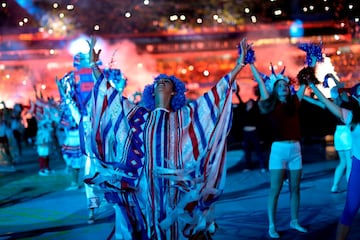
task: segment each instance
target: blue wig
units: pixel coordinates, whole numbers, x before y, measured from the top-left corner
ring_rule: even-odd
[[[150,110],[154,110],[155,108],[155,100],[154,93],[155,83],[161,79],[167,79],[171,80],[174,86],[175,95],[173,97],[172,95],[171,103],[171,107],[173,111],[176,111],[183,107],[186,103],[185,90],[186,92],[185,84],[180,80],[174,76],[173,75],[169,76],[165,74],[160,74],[155,78],[153,83],[145,86],[142,96],[142,103],[144,107]]]

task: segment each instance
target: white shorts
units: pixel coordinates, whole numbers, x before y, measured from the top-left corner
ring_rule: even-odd
[[[351,150],[352,146],[352,139],[350,127],[347,125],[337,125],[336,128],[334,135],[334,144],[335,150],[339,151],[344,150]]]
[[[50,149],[48,144],[41,144],[43,145],[38,145],[37,148],[38,155],[41,157],[44,157],[49,156]]]
[[[302,169],[302,159],[300,143],[297,141],[278,141],[272,143],[269,161],[269,168],[270,170],[281,169],[298,170]]]

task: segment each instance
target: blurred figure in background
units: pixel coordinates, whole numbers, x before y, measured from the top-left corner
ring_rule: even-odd
[[[352,223],[360,207],[360,135],[360,83],[357,83],[352,89],[351,97],[354,99],[356,104],[352,105],[351,110],[343,108],[326,98],[316,86],[315,84],[310,84],[311,88],[320,101],[324,103],[329,110],[333,114],[350,127],[352,140],[352,165],[347,187],[347,193],[345,206],[339,221],[336,238],[338,240],[343,240],[347,239]]]

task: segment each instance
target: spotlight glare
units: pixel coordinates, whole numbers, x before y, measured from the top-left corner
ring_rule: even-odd
[[[69,11],[74,9],[74,5],[70,4],[68,4],[66,8],[68,9],[66,10],[70,10]]]
[[[302,37],[304,35],[304,31],[303,24],[301,20],[298,19],[294,21],[291,25],[289,30],[291,38],[292,37]]]
[[[204,76],[206,77],[210,75],[210,72],[208,70],[204,70],[203,73]]]
[[[256,23],[257,21],[257,20],[256,16],[251,16],[251,21],[252,23]]]
[[[127,13],[126,11],[124,15],[126,18],[130,18],[131,17],[131,13],[127,11]]]

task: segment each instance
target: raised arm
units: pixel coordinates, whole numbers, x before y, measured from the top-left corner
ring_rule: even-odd
[[[333,79],[334,83],[335,83],[336,87],[341,88],[345,87],[344,86],[344,83],[339,81],[341,80],[337,78],[334,74],[330,73],[326,74],[325,77],[327,79],[329,78]]]
[[[97,52],[95,49],[96,41],[96,39],[93,35],[90,40],[91,41],[87,40],[87,42],[89,46],[89,53],[90,65],[92,69],[93,73],[95,79],[99,79],[100,75],[101,75],[101,71],[97,64],[100,58],[101,49],[100,48]]]
[[[251,70],[253,74],[255,80],[258,84],[259,91],[260,95],[260,101],[268,99],[270,96],[269,92],[267,90],[264,82],[254,63],[252,63],[251,65],[250,63]]]
[[[311,89],[312,89],[314,93],[319,99],[334,115],[338,117],[343,121],[344,121],[342,114],[341,108],[337,105],[325,97],[321,91],[312,83],[309,84],[309,85]]]
[[[247,42],[247,38],[243,38],[240,43],[239,46],[239,47],[241,50],[238,58],[237,63],[230,73],[230,85],[232,85],[238,74],[245,65],[245,57],[250,46]]]
[[[306,85],[305,84],[301,84],[299,88],[296,92],[296,94],[300,102],[304,97],[305,96],[304,94],[306,89]]]
[[[303,99],[306,101],[321,108],[325,109],[325,107],[326,107],[324,103],[309,96],[305,95],[304,94]]]

